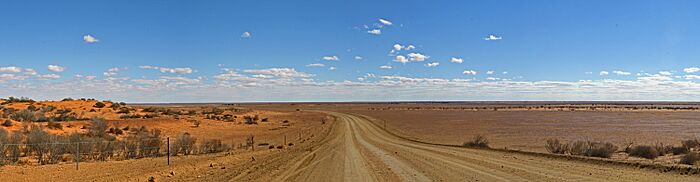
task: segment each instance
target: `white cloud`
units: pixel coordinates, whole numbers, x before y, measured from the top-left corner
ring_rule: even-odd
[[[20,76],[13,74],[0,74],[0,81],[11,80],[24,80],[28,78],[28,76]]]
[[[598,75],[604,76],[609,75],[609,72],[607,71],[602,71],[598,73],[600,74]]]
[[[394,44],[393,47],[392,53],[395,52],[403,50],[411,50],[417,48],[413,45],[404,45],[406,46],[396,43],[398,44]]]
[[[485,73],[489,75],[496,73],[494,71],[490,70]]]
[[[673,75],[671,72],[667,71],[660,71],[659,74],[667,76]]]
[[[241,38],[249,38],[253,35],[251,33],[246,31],[247,32],[243,32],[241,35]]]
[[[269,75],[257,74],[256,75],[252,75],[252,77],[257,78],[262,78],[266,79],[269,78],[273,78],[274,76]]]
[[[109,67],[108,72],[119,72],[120,70],[120,68],[116,67],[112,68],[110,68]]]
[[[435,67],[439,65],[439,63],[438,62],[435,62],[431,63],[425,64],[426,67]]]
[[[455,63],[463,63],[463,59],[461,58],[452,57],[450,61],[450,62]]]
[[[22,72],[22,68],[11,66],[9,67],[0,67],[0,72],[13,72],[15,73]]]
[[[86,35],[84,35],[83,38],[84,42],[89,43],[94,43],[99,42],[99,40],[93,36],[88,34]]]
[[[466,75],[475,75],[478,73],[476,71],[472,70],[467,70],[463,71],[463,74]]]
[[[43,80],[51,80],[60,78],[62,76],[55,74],[44,74],[46,75],[41,75],[37,76],[38,79]]]
[[[315,63],[311,64],[307,64],[306,67],[323,67],[326,65],[319,63]]]
[[[367,33],[375,35],[379,35],[381,34],[381,30],[379,29],[371,29],[373,30],[368,30]]]
[[[26,69],[24,69],[24,74],[31,75],[36,75],[39,73],[33,69],[29,68]]]
[[[154,66],[150,66],[146,65],[147,66],[139,66],[139,68],[144,69],[153,69],[158,70],[163,73],[168,73],[185,74],[189,74],[193,72],[193,69],[189,68],[171,68]]]
[[[54,72],[63,72],[65,69],[66,68],[56,65],[48,65],[47,69]]]
[[[394,50],[398,51],[404,48],[403,47],[403,46],[399,44],[394,44],[393,46]]]
[[[486,80],[494,81],[499,80],[500,80],[500,78],[492,77],[487,77]]]
[[[418,53],[409,53],[408,56],[411,62],[412,61],[418,61],[416,62],[424,61],[429,58],[429,56]]]
[[[337,68],[332,66],[328,68],[330,69],[328,70],[336,70]]]
[[[501,40],[502,38],[502,37],[494,35],[490,35],[486,37],[483,39],[489,41]]]
[[[653,74],[655,75],[651,75],[645,76],[637,77],[638,80],[645,81],[654,81],[658,82],[665,81],[671,81],[674,79],[670,77],[658,74]]]
[[[687,73],[694,73],[700,71],[700,68],[696,67],[691,67],[683,69],[684,72]]]
[[[405,64],[406,63],[410,61],[404,56],[400,55],[399,55],[395,57],[394,61],[397,62]]]
[[[112,77],[117,75],[119,73],[115,72],[104,72],[103,75],[107,77]]]
[[[617,75],[631,75],[631,73],[629,72],[627,72],[619,70],[616,70],[612,72]]]
[[[364,58],[360,56],[354,56],[354,59],[357,60],[363,60]]]
[[[387,65],[383,65],[383,66],[378,67],[381,69],[392,69],[392,66]]]
[[[509,73],[506,71],[505,71],[501,73],[504,74],[504,75]]]
[[[331,61],[336,61],[341,60],[336,56],[325,56],[321,58],[324,60]]]
[[[688,80],[695,79],[700,79],[700,75],[685,75],[684,78]]]
[[[381,19],[380,17],[379,22],[382,23],[384,25],[391,25],[394,24],[390,21],[385,19]]]
[[[270,68],[268,69],[253,70],[251,69],[247,70],[243,70],[243,72],[252,73],[256,73],[260,74],[271,75],[279,77],[299,77],[303,78],[316,76],[313,74],[306,73],[302,72],[299,72],[292,68]]]

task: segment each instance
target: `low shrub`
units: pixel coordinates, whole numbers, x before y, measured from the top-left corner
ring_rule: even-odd
[[[625,151],[631,156],[639,157],[649,159],[653,159],[657,158],[660,154],[658,150],[655,147],[646,145],[638,145],[640,146],[631,147],[629,151]]]
[[[545,147],[548,152],[558,154],[564,154],[567,150],[568,152],[568,144],[565,144],[561,142],[557,139],[548,139],[545,144]]]
[[[214,140],[208,140],[204,141],[200,147],[200,153],[205,153],[203,154],[212,153],[216,153],[220,152],[227,151],[231,148],[230,146],[222,143],[221,140],[217,139],[212,139]]]
[[[37,116],[36,116],[35,112],[25,109],[14,113],[9,117],[13,120],[22,122],[27,121],[32,122],[37,120]]]
[[[589,142],[589,149],[587,152],[587,156],[594,157],[608,158],[617,150],[617,146],[611,143],[607,142]]]
[[[696,139],[692,139],[690,140],[686,140],[682,141],[682,146],[688,149],[694,149],[699,147],[700,145],[700,141],[699,141]]]
[[[92,136],[98,137],[102,137],[105,136],[105,132],[108,128],[108,126],[104,119],[98,118],[92,118],[91,120],[91,124],[89,128],[89,134]]]
[[[696,161],[700,161],[700,153],[696,152],[692,152],[685,155],[680,159],[680,163],[683,164],[694,165],[698,162]]]
[[[687,154],[691,151],[687,148],[682,146],[674,146],[671,149],[671,153],[674,155]]]
[[[672,153],[672,147],[674,146],[663,144],[665,143],[656,143],[654,146],[654,148],[658,151],[659,155],[659,156],[663,156],[667,154]]]
[[[196,148],[196,138],[192,137],[189,133],[184,133],[179,136],[173,144],[171,148],[171,151],[173,151],[172,155],[179,155],[177,154],[188,155],[196,153],[194,152]]]
[[[93,105],[93,107],[98,108],[102,108],[106,106],[107,105],[102,102],[97,102],[97,103]]]
[[[2,126],[9,127],[13,126],[13,125],[12,121],[8,119],[9,120],[5,120],[2,124]]]
[[[594,157],[608,158],[619,148],[613,144],[609,142],[604,142],[582,141],[574,141],[567,145],[568,150],[569,154],[574,155],[579,155],[583,156]]]
[[[57,122],[50,121],[47,123],[47,127],[50,129],[62,130],[63,129],[63,125],[61,123]]]
[[[485,136],[481,135],[477,135],[470,141],[464,142],[463,145],[464,147],[479,148],[489,148],[489,143]]]

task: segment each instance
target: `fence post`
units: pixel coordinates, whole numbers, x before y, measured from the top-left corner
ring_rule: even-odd
[[[79,170],[80,157],[80,153],[79,146],[80,142],[77,142],[76,145],[76,170]]]
[[[167,165],[170,165],[170,148],[169,141],[169,137],[167,137]]]
[[[287,138],[285,134],[284,137],[284,141],[283,146],[285,146],[287,145]],[[286,148],[287,147],[285,147],[285,148]]]

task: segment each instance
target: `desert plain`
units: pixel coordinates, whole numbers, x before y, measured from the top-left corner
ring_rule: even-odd
[[[612,102],[429,102],[355,103],[205,103],[135,104],[87,99],[65,99],[61,101],[3,101],[3,121],[9,121],[9,126],[0,126],[6,139],[0,140],[3,152],[0,174],[8,181],[319,181],[698,181],[700,171],[692,157],[699,149],[693,145],[700,131],[700,103]],[[29,138],[36,135],[52,138],[35,144]],[[94,147],[87,150],[74,149],[78,144]],[[19,117],[17,113],[32,113],[30,118]],[[46,150],[38,149],[39,144],[46,144]],[[653,149],[651,158],[646,147]],[[10,149],[17,149],[14,158]]]

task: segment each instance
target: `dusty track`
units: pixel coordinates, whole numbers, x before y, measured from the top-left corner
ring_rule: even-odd
[[[338,113],[332,113],[340,118],[331,134],[315,148],[288,161],[281,161],[277,164],[269,165],[270,169],[263,168],[257,178],[243,178],[251,173],[236,178],[281,181],[338,181],[342,179],[346,181],[503,181],[698,181],[697,177],[686,176],[656,172],[628,167],[608,165],[601,165],[575,161],[568,161],[495,151],[433,145],[414,142],[399,138],[387,132],[378,126],[365,119],[351,115]]]

